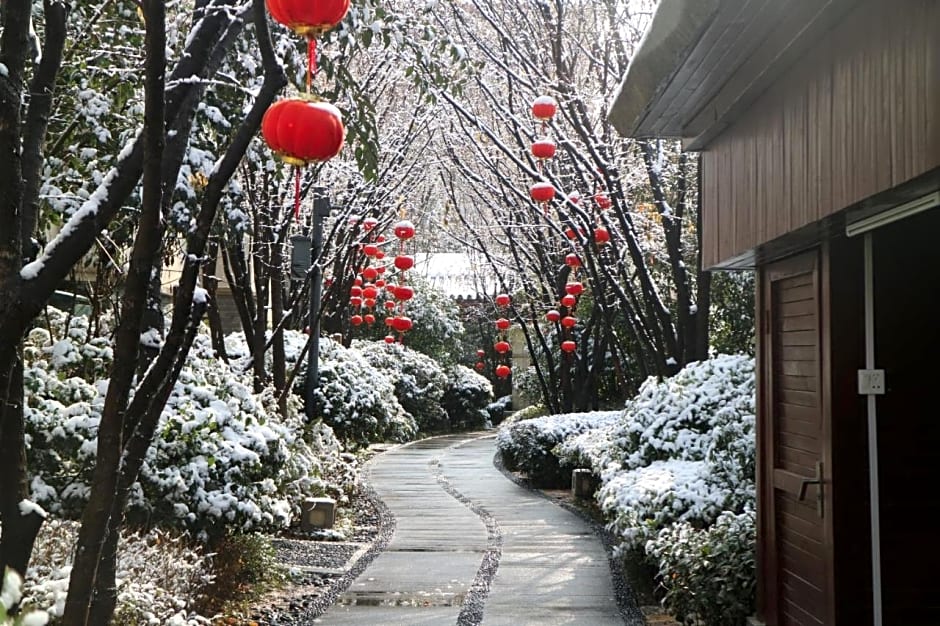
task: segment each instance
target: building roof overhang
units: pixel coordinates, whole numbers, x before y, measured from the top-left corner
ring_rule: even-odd
[[[784,72],[860,0],[660,0],[652,22],[629,66],[609,112],[609,119],[623,135],[640,138],[679,138],[691,150],[701,149],[731,123]]]

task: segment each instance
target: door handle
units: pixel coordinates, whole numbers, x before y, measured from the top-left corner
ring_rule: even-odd
[[[821,461],[817,461],[815,465],[816,472],[814,478],[802,478],[798,497],[799,501],[804,501],[806,497],[806,490],[809,485],[817,485],[817,492],[816,496],[817,506],[817,512],[820,517],[823,517],[823,486],[824,482],[823,477],[823,465]]]

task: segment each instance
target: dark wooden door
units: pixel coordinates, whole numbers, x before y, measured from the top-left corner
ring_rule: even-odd
[[[830,445],[823,401],[822,348],[818,254],[812,252],[771,265],[764,270],[763,295],[764,306],[762,431],[763,490],[761,504],[766,508],[763,525],[766,536],[764,575],[768,577],[766,617],[769,624],[812,626],[832,623],[832,556],[831,525],[828,507],[831,501],[831,485],[827,478]]]

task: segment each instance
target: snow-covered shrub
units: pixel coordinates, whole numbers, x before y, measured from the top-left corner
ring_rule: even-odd
[[[193,607],[199,593],[209,582],[209,559],[186,546],[182,539],[161,531],[152,531],[146,534],[131,534],[122,536],[118,549],[117,571],[118,601],[113,623],[128,624],[170,624],[180,626],[209,625],[211,620],[195,615]],[[64,610],[73,554],[79,523],[50,519],[43,526],[37,539],[25,581],[23,598],[25,605],[45,610],[53,617],[60,617]]]
[[[470,430],[484,428],[488,423],[489,416],[485,408],[493,401],[493,391],[492,384],[488,380],[471,369],[460,365],[454,365],[447,370],[447,387],[442,398],[442,403],[450,422],[451,431]]]
[[[9,615],[9,610],[20,604],[23,594],[23,580],[16,571],[8,567],[0,579],[0,626],[43,626],[48,623],[49,617],[48,613],[44,611],[26,610],[14,616]]]
[[[501,423],[512,406],[512,395],[507,395],[497,399],[486,407],[490,422],[495,425]]]
[[[323,338],[320,345],[319,384],[315,394],[323,421],[332,427],[342,441],[354,446],[365,446],[372,442],[385,440],[406,441],[413,439],[418,429],[414,418],[406,412],[396,397],[394,384],[388,376],[369,362],[362,353],[355,349],[348,349],[333,341]]]
[[[616,456],[622,456],[617,441],[618,434],[623,430],[623,423],[622,419],[579,433],[567,438],[556,447],[555,452],[562,464],[573,467],[579,467],[591,469],[598,477],[612,460],[611,456],[616,452]]]
[[[700,530],[687,523],[679,523],[665,528],[646,544],[647,555],[656,562],[659,569],[659,581],[665,591],[663,602],[666,608],[685,624],[741,624],[753,612],[756,592],[755,548],[756,540],[756,517],[753,510],[748,509],[739,514],[724,512],[708,529]]]
[[[296,495],[329,493],[336,496],[355,490],[355,467],[340,457],[339,443],[327,428],[305,430],[296,401],[289,401],[287,419],[278,414],[273,392],[253,393],[249,377],[214,357],[208,337],[199,334],[161,417],[156,434],[130,498],[128,514],[131,519],[194,531],[206,538],[230,529],[251,530],[286,526],[297,511]],[[35,329],[28,336],[24,350],[27,387],[25,410],[33,499],[58,516],[78,517],[89,494],[97,442],[97,431],[106,392],[111,353],[106,338],[89,337],[86,319],[50,311],[51,330]]]
[[[431,357],[399,344],[387,344],[383,341],[361,341],[353,343],[353,349],[359,350],[372,366],[383,372],[394,383],[395,395],[404,409],[416,422],[419,430],[424,433],[444,432],[449,429],[447,414],[442,405],[442,399],[449,383],[444,369]]]
[[[534,404],[518,410],[514,412],[503,421],[502,425],[504,426],[524,420],[547,415],[547,411],[545,406],[541,404]]]
[[[534,403],[542,401],[543,393],[535,367],[530,365],[526,367],[514,367],[512,371],[512,382],[514,390],[520,394],[526,401]]]
[[[535,484],[549,486],[564,486],[569,484],[571,466],[563,466],[559,461],[559,457],[554,454],[554,449],[568,438],[619,420],[620,411],[607,412],[574,413],[540,417],[512,423],[500,429],[497,438],[497,449],[508,469],[525,472]]]

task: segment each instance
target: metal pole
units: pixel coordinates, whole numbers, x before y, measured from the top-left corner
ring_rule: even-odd
[[[329,199],[324,188],[316,186],[314,193],[311,259],[309,274],[311,280],[309,309],[310,349],[308,357],[306,411],[308,419],[314,421],[317,417],[315,394],[318,384],[319,340],[320,332],[320,303],[322,295],[322,270],[318,261],[323,243],[323,220],[330,215],[331,207]]]
[[[882,626],[882,596],[880,526],[880,510],[877,419],[876,410],[876,396],[870,393],[867,397],[868,409],[868,436],[871,537],[873,601],[873,616],[874,626]],[[874,279],[872,233],[868,232],[864,237],[865,320],[866,369],[871,370],[875,369],[875,340]]]

